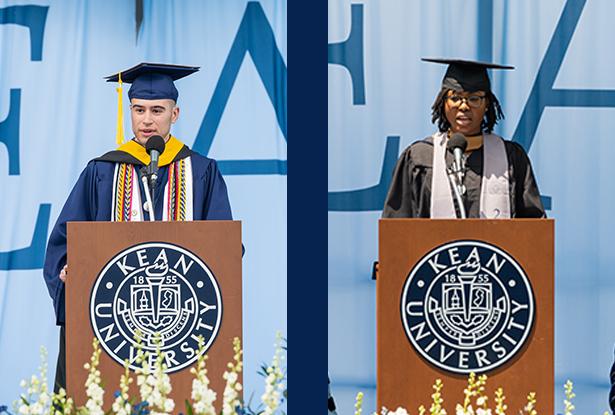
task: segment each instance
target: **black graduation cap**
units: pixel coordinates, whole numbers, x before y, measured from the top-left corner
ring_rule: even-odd
[[[472,92],[480,90],[487,91],[491,91],[490,81],[487,73],[487,69],[514,69],[514,67],[487,62],[475,61],[460,59],[426,58],[422,58],[422,61],[445,64],[449,65],[442,82],[442,87],[458,91],[462,91]]]
[[[105,78],[109,82],[120,82],[131,83],[132,85],[128,93],[130,99],[135,98],[152,100],[157,99],[171,99],[177,102],[178,93],[173,81],[180,79],[198,71],[201,68],[194,66],[190,66],[156,63],[150,63],[144,62],[133,67]]]

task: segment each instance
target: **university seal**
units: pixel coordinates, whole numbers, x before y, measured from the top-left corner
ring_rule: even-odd
[[[429,252],[410,271],[402,291],[401,300],[401,317],[406,334],[412,346],[427,361],[445,371],[464,374],[472,372],[481,373],[496,369],[514,357],[523,347],[531,332],[534,319],[534,299],[531,285],[524,271],[514,258],[494,245],[476,241],[461,240],[445,244]]]
[[[205,351],[211,346],[219,330],[222,317],[222,305],[220,289],[214,275],[206,264],[194,254],[179,246],[168,243],[144,243],[129,248],[115,255],[100,272],[94,283],[90,298],[90,320],[95,334],[107,354],[122,366],[127,359],[132,370],[139,366],[136,362],[137,353],[136,338],[140,337],[143,350],[151,352],[149,365],[153,366],[157,344],[164,354],[168,373],[178,371],[191,365],[197,358],[199,338],[203,338]]]

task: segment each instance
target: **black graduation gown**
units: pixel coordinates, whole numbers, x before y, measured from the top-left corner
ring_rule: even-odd
[[[382,218],[430,218],[433,153],[433,137],[429,137],[423,140],[414,143],[404,150],[396,165],[390,187],[386,198]],[[504,140],[508,160],[510,181],[509,186],[511,213],[511,218],[538,218],[545,217],[545,213],[529,159],[523,148],[517,143]],[[466,161],[467,169],[464,180],[467,191],[465,198],[465,207],[468,218],[480,218],[480,196],[482,180],[483,162],[483,147],[468,154]],[[452,152],[446,151],[446,166],[453,162]]]

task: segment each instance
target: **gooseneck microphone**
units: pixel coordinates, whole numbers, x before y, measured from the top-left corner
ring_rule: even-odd
[[[468,143],[466,138],[463,134],[459,133],[454,133],[448,141],[447,146],[453,152],[454,158],[454,162],[453,169],[462,184],[463,177],[465,173],[465,162],[463,159],[463,155],[467,147]]]
[[[146,151],[150,156],[151,161],[148,167],[148,173],[152,176],[150,181],[155,181],[157,176],[159,157],[164,151],[165,147],[165,141],[160,135],[156,135],[149,138],[145,146]]]
[[[149,213],[150,222],[155,220],[154,207],[153,201],[155,200],[154,191],[157,177],[159,158],[164,151],[166,145],[164,140],[160,135],[156,135],[149,138],[145,146],[146,151],[150,156],[150,164],[142,169],[142,181],[144,185],[147,202],[147,210]]]
[[[466,190],[463,184],[465,173],[465,160],[463,156],[468,144],[466,137],[460,133],[454,133],[448,141],[447,148],[453,152],[454,160],[451,166],[447,170],[450,181],[454,191],[461,218],[466,218],[465,206],[462,197],[465,193]]]

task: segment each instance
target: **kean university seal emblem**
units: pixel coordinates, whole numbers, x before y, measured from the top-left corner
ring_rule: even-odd
[[[90,298],[90,320],[95,334],[104,349],[114,360],[123,365],[125,360],[129,361],[131,369],[136,369],[136,337],[139,332],[144,351],[156,351],[156,341],[164,353],[167,366],[167,373],[178,371],[191,365],[197,358],[199,336],[203,336],[205,352],[212,344],[219,330],[222,317],[222,304],[219,286],[212,272],[204,262],[191,252],[179,246],[167,243],[143,243],[127,249],[119,253],[105,265],[95,281]],[[155,353],[150,353],[152,366]]]
[[[530,335],[534,319],[534,298],[530,283],[522,268],[510,255],[497,247],[483,242],[462,240],[448,243],[431,251],[412,268],[402,290],[401,303],[401,317],[406,334],[412,345],[423,358],[439,368],[454,373],[482,373],[498,368],[519,352]]]

